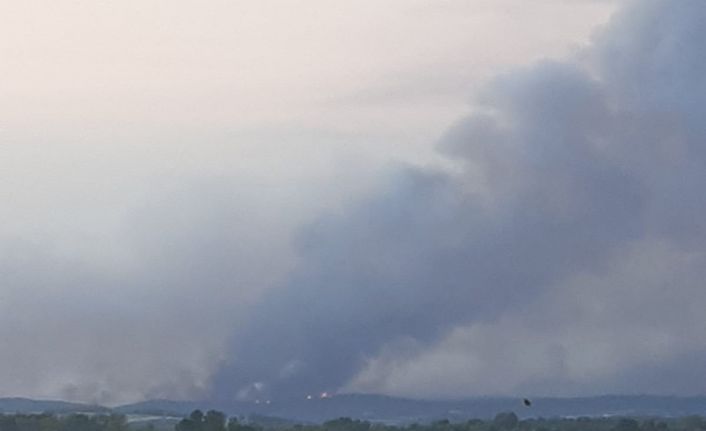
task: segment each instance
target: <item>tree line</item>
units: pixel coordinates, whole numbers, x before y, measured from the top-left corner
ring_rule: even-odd
[[[60,415],[45,413],[41,414],[6,414],[0,415],[0,431],[128,431],[128,425],[125,416],[116,414],[106,415],[96,415],[78,414]]]
[[[699,416],[689,416],[678,418],[585,417],[573,418],[536,418],[520,420],[516,414],[511,412],[498,413],[492,420],[475,419],[459,422],[452,422],[446,419],[423,424],[393,425],[347,418],[341,418],[318,424],[296,424],[283,421],[261,420],[256,417],[245,420],[234,417],[228,418],[224,413],[214,410],[204,412],[196,410],[173,426],[156,428],[154,424],[129,423],[124,415],[112,414],[70,414],[66,415],[44,414],[0,414],[0,431],[706,431],[706,418]]]
[[[500,412],[491,420],[474,419],[458,422],[452,422],[446,419],[424,424],[393,425],[348,418],[341,418],[318,424],[293,424],[285,422],[277,422],[266,425],[251,420],[245,423],[235,418],[228,420],[222,412],[210,411],[204,414],[197,410],[178,424],[175,431],[344,431],[706,431],[706,418],[694,415],[677,418],[647,417],[634,418],[628,417],[589,417],[567,418],[533,418],[521,420],[514,412]]]

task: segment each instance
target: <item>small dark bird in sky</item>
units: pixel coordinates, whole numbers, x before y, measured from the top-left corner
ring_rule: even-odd
[[[523,399],[523,403],[526,407],[530,407],[532,404],[532,403],[529,399],[525,398]]]

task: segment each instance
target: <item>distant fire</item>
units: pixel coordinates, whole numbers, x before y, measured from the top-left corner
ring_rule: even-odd
[[[329,392],[323,392],[318,395],[319,400],[320,399],[329,399],[333,397],[333,394]],[[315,398],[314,397],[313,395],[307,395],[306,398],[307,400],[311,400]]]

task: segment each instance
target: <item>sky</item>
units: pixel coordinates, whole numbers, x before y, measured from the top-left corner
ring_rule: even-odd
[[[612,393],[703,394],[706,381],[706,289],[706,207],[701,190],[706,181],[706,128],[703,123],[706,81],[706,4],[698,0],[535,0],[250,0],[0,1],[0,368],[0,396],[24,396],[115,404],[152,398],[239,400],[300,396],[324,391],[378,393],[416,398],[454,398],[484,395],[586,395]]]

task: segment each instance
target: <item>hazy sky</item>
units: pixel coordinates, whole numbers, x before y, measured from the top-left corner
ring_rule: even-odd
[[[505,394],[702,393],[706,383],[706,289],[706,204],[701,193],[706,180],[706,128],[702,120],[706,93],[706,3],[701,1],[481,0],[226,0],[0,1],[0,396],[31,396],[114,403],[151,398],[232,398],[299,396],[314,391],[363,391],[415,397],[452,397]]]

